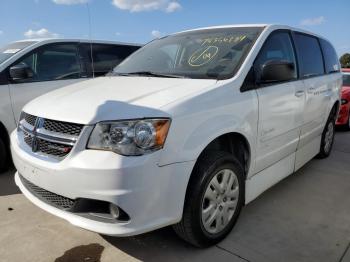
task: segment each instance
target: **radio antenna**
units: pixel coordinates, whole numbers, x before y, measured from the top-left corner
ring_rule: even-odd
[[[89,3],[86,3],[87,10],[88,16],[89,32],[90,48],[91,67],[92,72],[92,76],[94,79],[95,75],[94,65],[93,52],[92,35],[91,16],[90,10],[89,6]]]

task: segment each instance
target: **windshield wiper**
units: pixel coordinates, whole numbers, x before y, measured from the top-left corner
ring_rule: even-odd
[[[121,73],[115,73],[116,75],[127,76],[133,75],[144,76],[158,77],[175,78],[189,78],[187,77],[178,75],[166,74],[154,72],[148,71],[136,71],[138,72]]]

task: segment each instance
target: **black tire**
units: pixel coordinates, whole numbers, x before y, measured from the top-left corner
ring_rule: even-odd
[[[8,151],[6,146],[2,139],[0,137],[0,172],[5,171],[8,165]]]
[[[244,187],[244,171],[238,160],[231,154],[219,151],[210,151],[200,158],[196,164],[191,176],[186,194],[185,203],[182,220],[177,224],[173,226],[176,233],[183,239],[193,245],[199,247],[205,247],[213,245],[219,242],[227,236],[235,224],[238,218],[243,205],[245,192]],[[204,227],[201,214],[204,195],[209,184],[213,177],[224,169],[228,169],[233,171],[237,178],[239,189],[237,204],[233,214],[227,225],[219,232],[215,234],[209,233]]]
[[[335,127],[336,117],[335,108],[333,108],[329,116],[324,129],[322,133],[320,148],[320,150],[317,156],[315,156],[319,159],[327,158],[331,153],[334,141],[335,131]],[[332,139],[330,144],[328,147],[326,141],[328,133],[331,127],[333,130],[331,138]]]

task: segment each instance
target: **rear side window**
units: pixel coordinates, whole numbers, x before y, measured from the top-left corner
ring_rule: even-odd
[[[296,33],[295,36],[295,42],[298,55],[298,59],[300,71],[300,77],[309,77],[316,76],[324,74],[324,68],[322,54],[318,39],[312,36]]]
[[[132,53],[140,48],[136,46],[121,45],[101,44],[93,44],[92,47],[92,55],[94,67],[94,72],[96,76],[104,75],[110,71]],[[90,44],[86,44],[85,49],[89,52],[91,52],[91,48]],[[90,58],[91,54],[88,54]]]
[[[327,41],[322,39],[320,39],[320,41],[322,49],[324,56],[325,61],[326,73],[331,73],[338,72],[340,71],[337,53],[336,52],[332,45]]]

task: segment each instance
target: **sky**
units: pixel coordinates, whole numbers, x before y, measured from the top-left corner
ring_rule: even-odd
[[[146,43],[152,39],[182,30],[215,25],[252,23],[273,23],[284,24],[305,29],[326,37],[334,44],[339,56],[350,51],[350,0],[218,0],[214,1],[204,0],[71,0],[0,0],[0,45],[17,40],[29,38],[51,37],[72,38],[88,38],[110,40],[126,42]],[[90,16],[91,27],[88,25]]]

